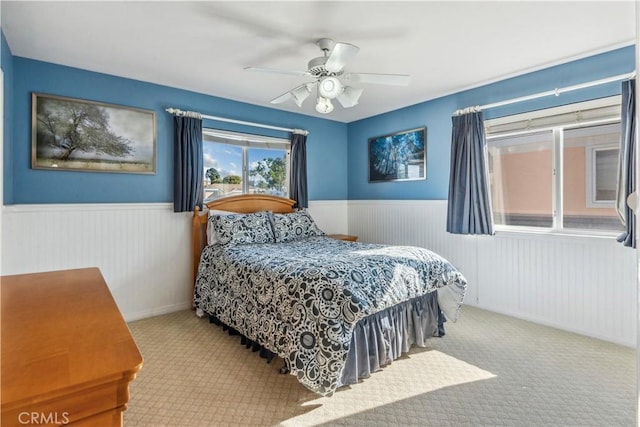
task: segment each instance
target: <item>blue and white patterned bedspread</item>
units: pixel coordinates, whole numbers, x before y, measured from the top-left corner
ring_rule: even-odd
[[[253,244],[230,246],[213,245],[204,248],[196,282],[195,305],[288,361],[293,374],[308,388],[323,395],[331,395],[336,389],[349,349],[354,325],[362,318],[409,299],[437,290],[440,304],[448,319],[455,321],[466,290],[466,279],[447,260],[430,251],[419,247],[393,246],[349,242],[323,237],[314,237],[289,243]]]

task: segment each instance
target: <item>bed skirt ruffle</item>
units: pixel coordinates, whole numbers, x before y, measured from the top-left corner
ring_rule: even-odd
[[[440,309],[438,302],[437,291],[398,304],[369,316],[356,323],[353,333],[350,348],[342,375],[339,381],[338,387],[357,383],[359,379],[368,377],[374,372],[379,370],[408,351],[413,344],[424,348],[428,339],[434,337],[440,337],[445,335],[444,326],[445,318]],[[240,343],[252,351],[257,352],[270,363],[276,355],[258,343],[249,339],[233,328],[225,324],[213,315],[209,315],[209,322],[221,327],[231,335],[240,335]],[[288,372],[288,368],[284,367],[280,372]]]
[[[245,346],[247,349],[251,349],[254,352],[259,352],[260,357],[266,359],[267,363],[270,363],[277,354],[267,349],[256,341],[251,340],[241,333],[235,329],[227,325],[218,319],[215,315],[208,314],[209,322],[218,326],[222,327],[223,331],[227,331],[230,336],[240,336],[240,344]]]
[[[368,378],[371,373],[379,370],[408,351],[412,345],[425,346],[428,338],[445,336],[444,325],[445,319],[438,305],[437,292],[432,292],[386,309],[360,320],[355,326],[346,363],[339,384],[341,386],[357,383],[359,378]]]

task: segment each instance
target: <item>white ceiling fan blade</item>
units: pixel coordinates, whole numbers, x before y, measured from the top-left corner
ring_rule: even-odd
[[[339,72],[344,68],[348,61],[352,59],[359,51],[359,47],[351,44],[340,42],[335,44],[325,64],[326,70],[330,72]]]
[[[275,98],[270,101],[271,104],[279,104],[284,102],[292,98],[293,96],[291,92],[289,91]]]
[[[301,107],[303,102],[311,93],[311,91],[316,83],[317,82],[309,82],[296,87],[285,93],[271,100],[270,103],[275,104],[283,103],[291,99],[295,102],[298,107]]]
[[[274,69],[270,68],[254,67],[244,67],[244,71],[261,72],[276,74],[284,74],[288,75],[307,76],[311,74],[307,71],[287,70]]]
[[[407,86],[410,82],[410,75],[388,74],[360,73],[350,73],[343,76],[345,80],[356,83],[364,83],[377,84],[401,86]]]

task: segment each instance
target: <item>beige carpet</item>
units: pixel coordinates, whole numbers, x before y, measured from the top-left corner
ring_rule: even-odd
[[[125,426],[272,426],[338,425],[352,426],[635,426],[635,352],[630,349],[466,306],[462,310],[459,323],[446,323],[447,336],[433,339],[429,348],[415,348],[409,354],[358,384],[340,389],[332,398],[323,398],[307,390],[292,376],[277,373],[283,362],[279,358],[269,364],[239,344],[239,338],[230,336],[204,319],[197,318],[192,311],[184,311],[130,323],[130,328],[145,359],[143,368],[132,384],[129,407],[124,416]]]

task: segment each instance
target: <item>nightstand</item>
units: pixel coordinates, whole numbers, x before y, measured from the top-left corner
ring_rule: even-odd
[[[327,237],[339,240],[351,241],[355,242],[358,238],[358,236],[342,234],[328,234]]]

